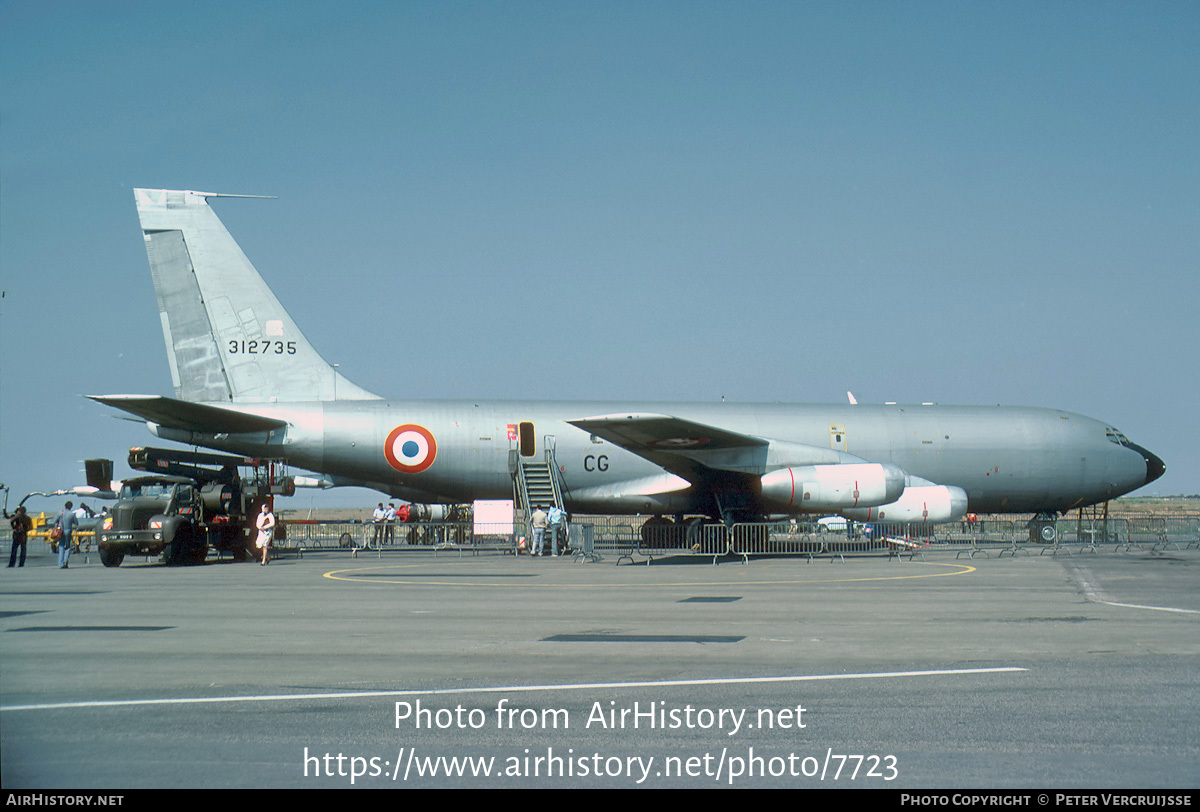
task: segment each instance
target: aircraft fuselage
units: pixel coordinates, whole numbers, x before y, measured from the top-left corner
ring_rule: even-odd
[[[326,474],[342,484],[361,483],[416,502],[460,502],[511,497],[510,452],[519,448],[516,432],[521,423],[532,424],[533,455],[542,456],[548,443],[553,445],[567,504],[573,510],[635,513],[708,511],[709,505],[688,486],[664,491],[660,466],[565,422],[594,414],[655,411],[757,437],[848,453],[872,462],[891,463],[916,476],[965,489],[973,512],[1025,512],[1062,511],[1111,499],[1149,482],[1152,455],[1131,444],[1121,444],[1107,425],[1082,415],[1045,408],[918,405],[742,404],[484,401],[411,401],[365,400],[276,404],[238,404],[237,410],[287,420],[289,427],[269,433],[210,435],[159,427],[159,436],[243,454],[283,459],[290,465]],[[385,452],[390,432],[405,426],[424,428],[436,444],[432,461],[419,470],[398,470]]]

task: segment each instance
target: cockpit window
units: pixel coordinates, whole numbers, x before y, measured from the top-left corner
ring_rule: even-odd
[[[1109,441],[1115,444],[1127,447],[1131,445],[1125,436],[1120,431],[1110,426],[1106,428],[1106,436]]]

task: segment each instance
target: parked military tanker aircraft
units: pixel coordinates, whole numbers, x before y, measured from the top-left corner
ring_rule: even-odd
[[[136,189],[135,197],[157,296],[175,396],[107,395],[92,398],[142,418],[159,438],[255,457],[277,459],[318,474],[327,483],[370,487],[400,499],[435,504],[511,498],[516,461],[552,452],[564,503],[572,512],[702,514],[729,521],[772,515],[836,513],[862,521],[915,522],[957,521],[967,512],[1052,513],[1113,499],[1163,475],[1163,461],[1110,426],[1082,415],[1047,408],[919,405],[566,402],[386,400],[353,384],[318,355],[214,213],[208,199],[229,196],[203,192]]]

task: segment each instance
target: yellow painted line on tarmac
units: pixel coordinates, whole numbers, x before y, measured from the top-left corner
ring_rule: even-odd
[[[911,562],[905,567],[922,566],[943,568],[950,571],[884,576],[795,579],[678,581],[633,582],[594,584],[565,581],[559,582],[543,580],[542,574],[524,571],[519,574],[539,575],[536,579],[519,579],[515,582],[488,580],[485,574],[482,581],[446,580],[408,578],[393,580],[375,574],[367,578],[366,573],[377,573],[406,569],[411,570],[431,568],[445,569],[456,564],[431,562],[427,564],[385,565],[337,570],[324,573],[322,577],[345,582],[415,586],[444,586],[486,588],[540,589],[563,588],[586,589],[610,589],[767,585],[801,585],[914,580],[963,575],[976,572],[976,567],[957,563]],[[470,561],[457,566],[469,566]]]

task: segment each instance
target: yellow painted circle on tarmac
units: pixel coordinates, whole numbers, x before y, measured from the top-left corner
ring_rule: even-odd
[[[539,577],[514,583],[507,580],[490,579],[485,575],[478,580],[440,580],[457,576],[445,574],[444,570],[454,566],[469,567],[472,562],[429,562],[417,564],[382,565],[329,571],[323,574],[324,578],[341,581],[376,585],[385,584],[412,586],[442,586],[486,588],[548,589],[553,588],[589,589],[736,586],[759,585],[804,585],[860,582],[916,580],[970,574],[976,571],[975,567],[958,563],[908,562],[905,567],[937,567],[943,571],[882,576],[791,578],[744,580],[740,579],[691,581],[657,580],[653,582],[585,583],[571,580],[549,581],[543,579],[547,576],[553,577],[553,573],[534,573]],[[417,570],[435,568],[443,571],[425,578],[419,575],[393,579],[386,578],[386,573],[402,570]],[[477,576],[477,569],[470,574],[464,572],[463,578]]]

